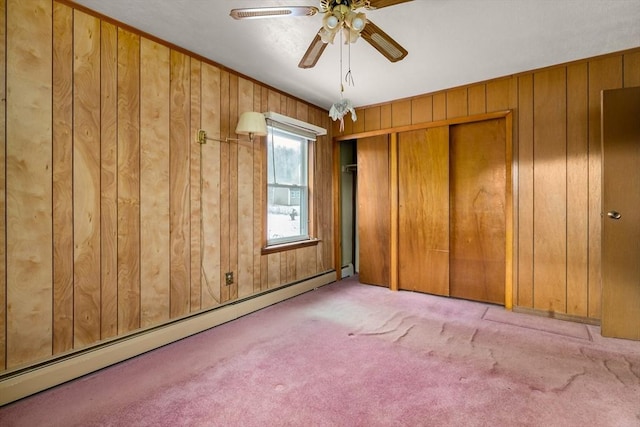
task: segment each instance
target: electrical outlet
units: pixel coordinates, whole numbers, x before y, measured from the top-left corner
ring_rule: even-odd
[[[230,285],[234,283],[233,272],[228,272],[226,273],[225,274],[225,281],[226,285]]]

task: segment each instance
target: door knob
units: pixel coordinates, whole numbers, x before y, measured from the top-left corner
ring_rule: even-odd
[[[615,211],[609,211],[607,214],[607,215],[609,218],[617,220],[621,218],[621,214],[619,212]]]

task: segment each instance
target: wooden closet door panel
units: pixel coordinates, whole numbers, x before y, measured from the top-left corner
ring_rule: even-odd
[[[602,92],[602,145],[603,167],[602,208],[603,212],[602,227],[602,317],[601,328],[603,336],[640,340],[640,125],[637,120],[640,115],[640,87],[622,89],[606,90]]]
[[[449,295],[449,126],[440,127],[400,133],[398,139],[398,179],[399,185],[398,196],[399,200],[398,225],[398,280],[400,289],[417,291],[441,295]]]
[[[390,188],[389,167],[389,135],[374,136],[357,140],[358,185],[357,189],[357,204],[359,247],[359,278],[362,283],[390,286],[390,201],[389,192]]]
[[[506,175],[505,152],[506,128],[504,118],[452,126],[450,130],[451,199],[450,212],[450,290],[452,296],[473,300],[504,304],[505,292],[505,209]]]

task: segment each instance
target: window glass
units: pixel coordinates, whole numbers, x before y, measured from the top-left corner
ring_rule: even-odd
[[[304,137],[269,125],[267,144],[267,245],[272,245],[299,241],[309,239],[308,225],[309,221],[308,202],[308,183],[309,179],[308,156],[309,141]]]

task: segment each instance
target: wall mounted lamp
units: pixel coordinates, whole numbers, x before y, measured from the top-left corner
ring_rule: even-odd
[[[241,114],[236,127],[235,133],[239,135],[249,135],[249,141],[253,143],[254,136],[263,136],[267,135],[267,131],[265,118],[263,114],[258,112],[245,112]],[[196,134],[196,143],[205,144],[207,139],[220,142],[228,142],[233,140],[238,141],[238,138],[232,138],[220,139],[208,137],[205,130],[199,129]]]

